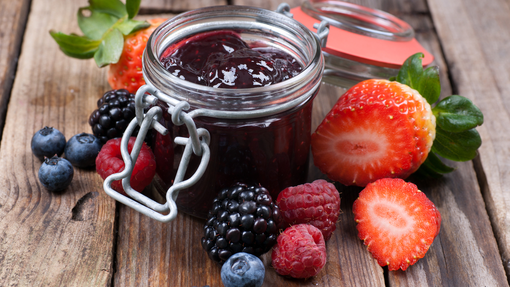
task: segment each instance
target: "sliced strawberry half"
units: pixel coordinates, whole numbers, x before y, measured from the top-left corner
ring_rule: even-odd
[[[428,104],[417,92],[402,84],[383,80],[368,80],[353,87],[342,96],[312,135],[311,141],[314,164],[331,179],[346,185],[352,185],[365,186],[369,183],[381,178],[396,177],[405,178],[418,169],[428,155],[435,135],[435,119]]]
[[[388,270],[395,270],[400,269],[405,270],[419,259],[424,257],[430,246],[439,232],[441,219],[440,213],[431,201],[412,183],[408,183],[401,179],[388,179],[379,180],[370,184],[360,193],[353,206],[359,237],[364,243],[371,254],[382,267],[388,265]]]

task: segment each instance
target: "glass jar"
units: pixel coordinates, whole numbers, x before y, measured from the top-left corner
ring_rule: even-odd
[[[319,89],[324,69],[324,61],[318,37],[302,24],[280,13],[252,7],[232,6],[219,6],[199,9],[181,14],[167,21],[154,31],[147,44],[143,59],[143,70],[146,83],[177,102],[182,101],[189,103],[189,113],[199,115],[193,118],[197,128],[205,128],[210,134],[210,160],[204,173],[194,185],[179,192],[176,201],[178,210],[199,217],[205,217],[219,191],[237,182],[260,184],[269,190],[274,200],[284,188],[305,182],[309,163],[312,103]],[[212,88],[182,80],[164,69],[160,59],[166,48],[173,44],[200,33],[224,29],[233,30],[250,46],[264,46],[279,50],[292,56],[302,65],[302,73],[282,82],[263,87],[240,89]],[[156,156],[157,173],[153,182],[156,190],[164,195],[173,184],[184,148],[173,141],[176,136],[187,137],[189,132],[185,126],[177,126],[172,121],[172,116],[167,112],[169,105],[164,101],[158,101],[158,106],[162,108],[164,114],[159,121],[170,133],[166,135],[157,133],[151,145]],[[200,157],[192,155],[184,178],[190,178],[200,163]]]

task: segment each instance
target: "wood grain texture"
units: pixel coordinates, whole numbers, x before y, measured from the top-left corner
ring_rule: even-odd
[[[24,0],[22,1],[0,1],[0,25],[4,32],[0,32],[0,139],[1,139],[7,107],[14,78],[20,50],[21,41],[23,36],[29,8],[30,4],[30,0]],[[8,33],[4,31],[9,31]]]
[[[508,96],[510,89],[510,59],[507,54],[510,49],[510,1],[500,0],[487,2],[467,1],[445,1],[429,0],[429,4],[438,35],[441,41],[447,63],[450,68],[455,92],[472,100],[484,112],[484,125],[478,129],[481,135],[483,143],[479,151],[479,156],[475,161],[486,205],[492,221],[492,226],[497,238],[504,265],[508,275],[510,271],[510,218],[507,213],[510,208],[510,172],[508,143],[510,142],[510,127],[508,123],[510,119],[510,100]]]
[[[67,32],[78,32],[75,16],[79,4],[86,5],[86,1],[79,3],[75,1],[50,1],[34,0],[31,7],[17,72],[8,109],[0,153],[0,280],[0,286],[85,286],[109,286],[112,276],[115,203],[102,192],[102,181],[94,171],[76,169],[71,186],[61,195],[51,193],[44,189],[36,176],[41,163],[32,154],[30,144],[32,135],[45,125],[54,127],[63,132],[67,139],[77,133],[90,130],[87,120],[98,98],[105,89],[105,73],[97,68],[93,62],[73,60],[63,55],[48,33],[51,28],[65,28]]]
[[[208,6],[227,5],[227,0],[196,0],[192,1],[172,0],[145,0],[141,2],[140,10],[140,14],[151,13],[160,13],[181,12],[195,9]]]

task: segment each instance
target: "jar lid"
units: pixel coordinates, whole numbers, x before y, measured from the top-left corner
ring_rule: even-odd
[[[404,21],[388,13],[379,10],[337,0],[307,0],[299,7],[290,10],[296,20],[312,30],[314,24],[326,20],[330,25],[330,30],[326,46],[322,49],[328,57],[339,57],[365,64],[394,69],[399,69],[408,57],[419,52],[424,54],[422,61],[423,67],[433,62],[433,56],[415,39],[412,27]]]

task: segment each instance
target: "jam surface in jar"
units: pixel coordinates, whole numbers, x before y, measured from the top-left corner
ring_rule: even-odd
[[[204,174],[198,182],[189,188],[181,191],[176,201],[179,210],[200,217],[206,217],[214,199],[220,190],[239,182],[250,184],[259,184],[268,189],[274,200],[284,188],[304,183],[308,172],[312,103],[317,91],[306,101],[291,109],[275,115],[243,120],[236,120],[201,117],[194,119],[197,128],[206,128],[210,134],[210,160]],[[161,54],[160,61],[164,68],[175,76],[187,81],[214,88],[252,88],[271,85],[292,78],[301,72],[303,68],[299,62],[290,55],[280,50],[255,43],[250,45],[243,41],[235,31],[220,30],[195,35],[170,46]],[[172,185],[184,148],[173,143],[173,138],[177,136],[188,137],[188,132],[185,126],[176,126],[172,124],[171,115],[166,112],[168,105],[162,102],[158,104],[163,110],[162,124],[171,132],[166,136],[157,134],[153,147],[157,163],[157,173],[155,185],[160,193],[165,193]],[[184,179],[188,178],[196,171],[201,159],[193,154]]]
[[[291,56],[271,47],[251,47],[241,39],[239,35],[233,31],[221,30],[196,35],[168,47],[162,55],[160,60],[166,70],[184,80],[195,83],[216,88],[248,88],[266,86],[286,80],[300,73],[302,69],[301,65]]]

